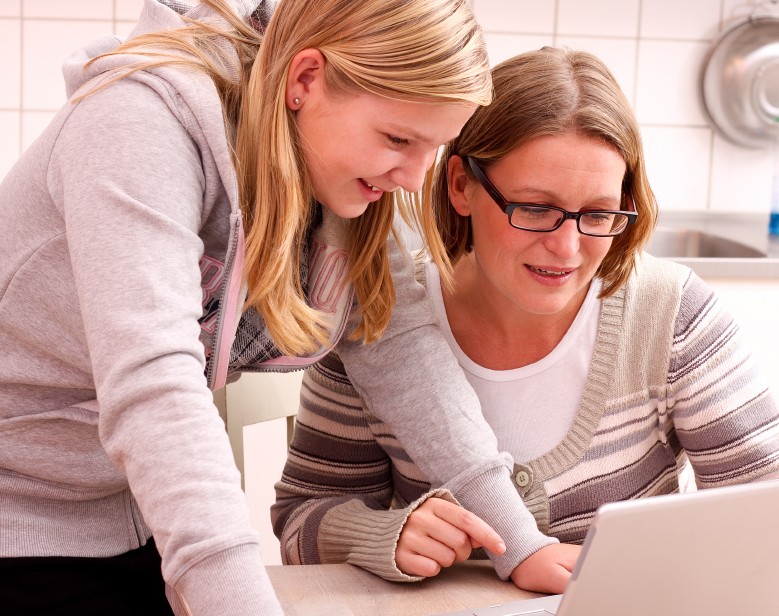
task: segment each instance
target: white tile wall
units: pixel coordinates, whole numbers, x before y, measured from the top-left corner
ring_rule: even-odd
[[[700,69],[708,46],[704,42],[640,40],[638,50],[638,62],[636,74],[636,98],[635,109],[639,121],[644,125],[689,126],[706,126],[707,124],[698,94]]]
[[[143,4],[143,0],[115,0],[114,4],[115,6],[115,19],[119,20],[132,21],[134,22],[138,17],[141,11]]]
[[[0,19],[0,56],[3,60],[0,64],[0,85],[0,109],[19,109],[21,86],[20,76],[21,58],[21,19],[14,19]]]
[[[558,0],[558,14],[557,31],[561,34],[595,36],[635,37],[638,33],[640,0]]]
[[[28,19],[23,20],[22,67],[23,91],[22,104],[24,110],[56,110],[65,102],[66,98],[61,66],[71,53],[86,42],[101,36],[113,33],[113,21],[85,21],[77,20],[69,21],[49,19]]]
[[[643,135],[647,164],[647,171],[652,186],[661,208],[667,210],[706,210],[709,197],[709,187],[711,144],[711,131],[707,128],[700,127],[644,126]]]
[[[709,40],[718,33],[722,4],[722,0],[644,0],[641,4],[641,22],[640,37],[676,40],[676,39]]]
[[[0,17],[17,17],[21,15],[21,0],[0,0]]]
[[[529,35],[486,32],[485,37],[488,47],[489,56],[491,65],[495,65],[519,53],[541,47],[547,45],[554,45],[553,34]]]
[[[17,159],[20,148],[20,111],[0,111],[0,135],[2,135],[2,139],[0,139],[0,177],[4,177],[13,165]]]
[[[771,194],[771,183],[764,180],[772,176],[773,172],[771,157],[761,150],[746,150],[731,143],[718,135],[714,135],[712,142],[711,174],[709,204],[710,209],[717,211],[728,212],[738,208],[735,204],[745,203],[760,204],[770,204]],[[754,211],[763,211],[756,207]],[[739,181],[732,181],[735,176]]]
[[[109,20],[113,19],[114,7],[114,0],[69,0],[65,3],[61,0],[23,0],[24,18],[33,18],[84,19],[98,19]]]
[[[554,31],[557,4],[555,0],[472,0],[472,5],[482,27],[490,32],[503,32],[529,34],[547,34]]]

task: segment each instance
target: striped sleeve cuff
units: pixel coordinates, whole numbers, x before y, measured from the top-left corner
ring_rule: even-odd
[[[431,497],[441,498],[455,504],[459,504],[447,489],[436,489],[425,494],[405,508],[388,510],[376,510],[368,508],[360,499],[354,499],[329,510],[323,519],[319,529],[318,548],[321,563],[347,562],[367,570],[389,581],[404,582],[416,582],[426,578],[406,575],[398,569],[395,562],[395,550],[404,525],[410,514]]]

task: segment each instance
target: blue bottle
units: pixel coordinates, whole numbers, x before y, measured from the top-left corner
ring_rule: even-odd
[[[774,154],[775,158],[775,170],[773,178],[771,201],[771,208],[768,231],[770,235],[779,236],[779,147],[777,147]]]
[[[779,141],[775,141],[773,149],[774,159],[774,180],[771,186],[771,216],[768,220],[768,235],[779,236]],[[779,122],[779,117],[776,121]]]
[[[779,236],[779,211],[775,211],[773,208],[770,215],[769,224],[769,234],[776,236]]]

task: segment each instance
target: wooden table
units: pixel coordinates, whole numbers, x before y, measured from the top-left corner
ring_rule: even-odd
[[[293,566],[267,566],[267,571],[284,610],[286,616],[423,616],[539,596],[519,589],[510,582],[504,582],[499,579],[488,561],[467,561],[445,570],[438,576],[419,583],[402,583],[388,582],[355,566],[344,564]]]

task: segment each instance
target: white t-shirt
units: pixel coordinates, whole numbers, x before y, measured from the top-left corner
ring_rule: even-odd
[[[560,443],[569,429],[578,410],[588,374],[597,334],[601,303],[597,296],[602,285],[598,279],[593,280],[585,299],[573,323],[559,344],[544,358],[530,365],[510,370],[494,370],[485,368],[472,361],[461,349],[451,331],[446,314],[438,271],[434,264],[430,263],[426,266],[425,282],[428,295],[432,299],[441,328],[467,378],[479,398],[485,418],[497,436],[499,449],[508,452],[518,461],[529,461],[547,452]]]

